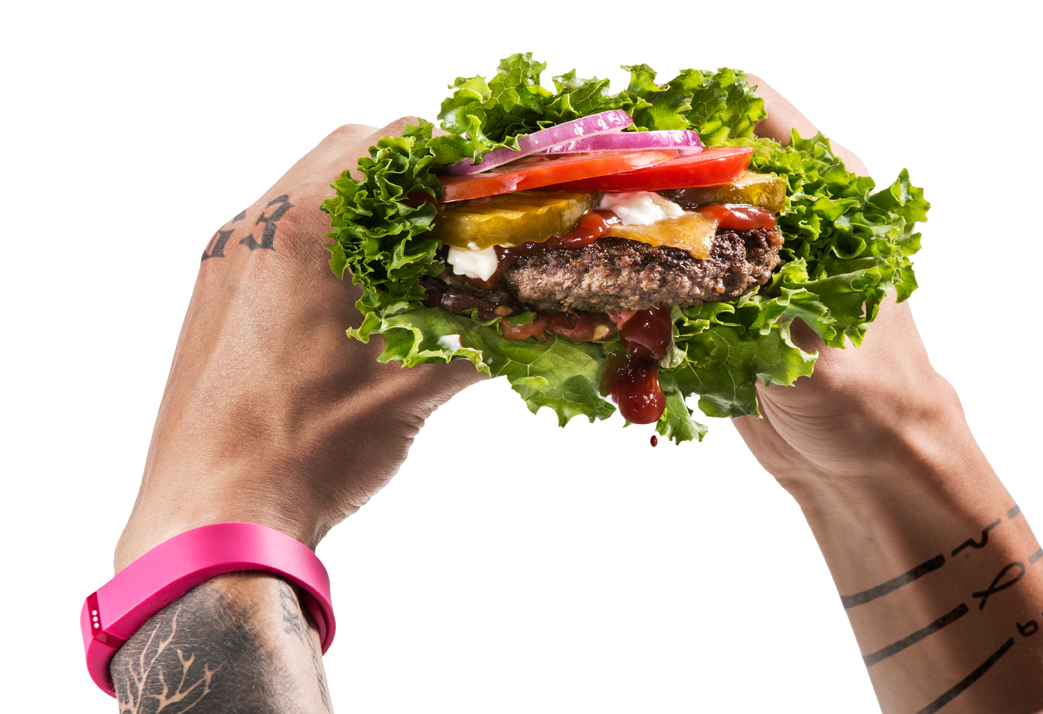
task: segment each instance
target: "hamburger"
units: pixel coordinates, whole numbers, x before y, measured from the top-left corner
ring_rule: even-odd
[[[849,173],[821,135],[805,139],[795,134],[788,147],[754,135],[754,124],[764,117],[763,103],[739,70],[687,71],[661,86],[647,65],[631,66],[628,89],[609,95],[606,81],[577,79],[574,71],[554,78],[554,93],[539,84],[545,66],[519,53],[502,61],[494,78],[457,78],[439,116],[445,135],[435,136],[430,121],[408,126],[401,137],[383,137],[359,163],[361,181],[345,172],[334,184],[337,195],[322,206],[331,216],[331,268],[361,284],[363,323],[347,334],[364,342],[379,334],[385,342],[380,359],[409,366],[466,357],[486,376],[505,376],[533,412],[550,406],[563,426],[576,415],[602,420],[618,408],[629,422],[654,423],[657,432],[677,442],[702,438],[706,428],[694,421],[691,400],[708,416],[731,417],[758,413],[754,384],[789,384],[813,370],[815,357],[794,346],[788,334],[792,319],[801,318],[831,346],[858,344],[888,289],[905,300],[917,285],[909,258],[920,246],[914,222],[925,220],[928,204],[904,171],[888,189],[873,194],[874,181]]]

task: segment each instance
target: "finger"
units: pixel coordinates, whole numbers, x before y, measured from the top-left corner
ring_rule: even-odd
[[[367,125],[351,124],[340,127],[332,132],[288,170],[264,195],[265,200],[289,192],[295,187],[305,183],[331,184],[344,170],[350,169],[354,178],[358,179],[362,176],[355,168],[359,159],[368,154],[368,149],[384,136],[400,136],[406,123],[418,123],[414,117],[403,117],[379,129]]]
[[[757,86],[759,96],[764,99],[767,117],[757,124],[756,131],[758,135],[773,139],[784,145],[789,145],[792,129],[796,129],[802,138],[810,138],[820,130],[791,103],[761,78],[754,75],[748,75],[749,83]],[[864,164],[855,154],[830,138],[830,144],[835,154],[842,159],[848,170],[860,175],[867,176],[868,172]]]
[[[349,153],[364,139],[375,131],[374,127],[357,124],[349,124],[338,128],[332,132],[281,176],[265,194],[265,198],[285,193],[306,180],[319,170],[327,166],[335,156]]]

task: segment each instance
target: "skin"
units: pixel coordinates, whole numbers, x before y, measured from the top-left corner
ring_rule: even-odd
[[[401,120],[381,129],[352,125],[338,129],[290,169],[264,196],[217,231],[206,248],[161,405],[137,501],[114,555],[117,571],[165,539],[199,525],[245,520],[274,527],[314,548],[329,529],[357,510],[394,475],[427,416],[452,395],[480,378],[468,362],[403,369],[375,362],[379,347],[345,339],[344,328],[359,325],[356,287],[331,275],[324,246],[328,223],[319,206],[343,167],[353,166],[379,136],[401,133]],[[982,675],[944,701],[945,712],[1028,712],[1043,709],[1043,634],[1028,634],[1030,622],[1043,623],[1043,565],[1028,562],[1039,547],[1026,522],[974,443],[953,390],[931,367],[907,305],[886,303],[860,349],[828,350],[805,325],[794,325],[794,338],[804,350],[821,352],[815,374],[790,386],[758,390],[764,419],[744,418],[734,423],[753,453],[802,506],[842,596],[857,596],[929,562],[934,568],[913,581],[857,604],[847,609],[884,712],[927,711],[972,672],[989,662]],[[332,712],[315,631],[292,588],[271,575],[243,574],[215,577],[156,615],[120,649],[111,666],[122,712]],[[770,115],[758,132],[785,141],[794,126],[804,136],[815,132],[809,121],[760,79],[758,83]],[[887,657],[879,655],[917,631],[921,638]],[[834,144],[852,170],[866,171],[856,156]],[[948,613],[951,622],[930,628]]]
[[[945,704],[945,713],[997,711],[1026,714],[1043,710],[1043,636],[1020,634],[1030,621],[1043,624],[1043,562],[1028,564],[1040,547],[1023,514],[1013,512],[1016,506],[971,436],[956,392],[932,367],[907,304],[885,303],[860,349],[827,349],[806,325],[794,324],[794,339],[803,350],[820,352],[814,375],[788,387],[758,388],[763,419],[746,417],[733,422],[751,451],[802,507],[842,596],[865,592],[942,554],[946,564],[901,589],[846,610],[864,656],[881,651],[965,604],[970,612],[920,642],[868,667],[883,712],[921,711],[988,660],[1012,636],[1015,642],[983,676]],[[791,126],[807,137],[817,129],[761,79],[751,77],[768,105],[769,118],[758,127],[758,132],[787,144]],[[973,594],[987,591],[995,577],[1014,562],[998,585],[1011,581],[1024,566],[1025,573],[1014,584],[986,600]],[[865,165],[843,147],[832,144],[853,171],[865,173]],[[953,552],[970,538],[980,544],[983,531],[994,523],[985,545]]]

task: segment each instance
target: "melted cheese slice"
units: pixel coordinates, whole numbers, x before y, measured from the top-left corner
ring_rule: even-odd
[[[611,226],[605,235],[641,242],[658,247],[671,247],[684,250],[697,259],[705,259],[709,257],[719,222],[710,216],[693,212],[686,212],[675,218],[665,218],[649,224],[616,224]]]

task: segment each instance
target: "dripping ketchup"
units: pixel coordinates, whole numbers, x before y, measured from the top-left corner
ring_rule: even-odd
[[[654,423],[661,417],[665,409],[665,396],[658,379],[658,362],[665,357],[672,339],[672,322],[668,308],[654,307],[647,310],[613,314],[620,331],[620,339],[623,349],[612,352],[607,356],[602,388],[602,396],[610,396],[617,404],[621,413],[628,421],[638,424]]]

